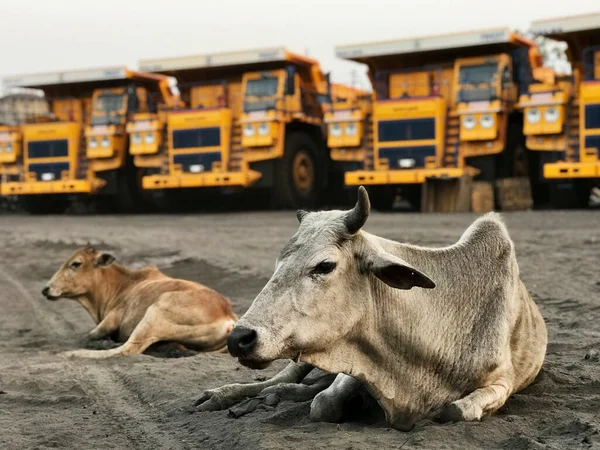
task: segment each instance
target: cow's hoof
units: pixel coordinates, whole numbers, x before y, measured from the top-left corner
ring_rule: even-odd
[[[473,421],[479,420],[483,412],[479,410],[471,403],[467,403],[458,401],[450,404],[445,407],[440,414],[439,421],[443,423],[450,422]]]
[[[343,415],[343,405],[338,402],[324,391],[315,396],[311,404],[309,419],[314,422],[336,423],[340,421]]]

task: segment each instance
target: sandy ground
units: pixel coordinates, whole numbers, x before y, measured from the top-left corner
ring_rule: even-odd
[[[111,249],[126,265],[156,264],[170,274],[202,282],[232,298],[237,314],[243,314],[270,275],[276,255],[298,226],[293,213],[249,213],[184,216],[94,217],[49,217],[5,216],[0,219],[0,449],[297,449],[457,449],[480,448],[493,449],[600,448],[600,363],[597,358],[585,358],[590,350],[600,350],[600,214],[591,212],[529,212],[506,215],[508,226],[515,241],[522,274],[548,323],[549,339],[547,359],[538,383],[510,399],[498,414],[481,422],[441,425],[424,421],[409,434],[391,430],[379,419],[337,424],[308,422],[309,403],[282,403],[273,409],[257,411],[239,419],[231,419],[226,412],[194,413],[193,402],[204,389],[270,376],[286,364],[282,360],[266,371],[254,371],[241,367],[227,354],[205,354],[171,360],[145,355],[100,361],[66,360],[59,353],[77,347],[80,336],[94,325],[81,306],[69,301],[47,302],[39,293],[44,283],[72,251],[88,241],[103,249]],[[365,229],[392,239],[439,247],[454,242],[473,219],[474,215],[373,214]]]

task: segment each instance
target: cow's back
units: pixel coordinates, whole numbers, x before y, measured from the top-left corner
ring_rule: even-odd
[[[496,215],[487,215],[475,222],[464,234],[457,244],[443,249],[430,249],[382,241],[383,247],[425,273],[436,282],[436,288],[431,290],[415,289],[397,294],[400,302],[407,306],[402,316],[395,319],[401,322],[400,329],[414,333],[409,340],[420,344],[411,351],[403,351],[403,377],[413,381],[406,384],[406,391],[399,395],[407,396],[407,402],[430,403],[431,408],[455,399],[473,389],[493,370],[511,356],[512,332],[520,314],[527,317],[524,323],[539,323],[532,316],[535,306],[520,295],[522,287],[513,244],[504,225]]]
[[[122,316],[119,334],[121,340],[126,340],[137,324],[141,321],[149,307],[159,301],[168,301],[168,293],[183,292],[189,292],[189,307],[206,308],[207,312],[222,316],[233,315],[230,301],[218,293],[201,284],[186,280],[171,278],[156,269],[149,269],[148,275],[134,283],[128,290],[123,293],[121,300]]]

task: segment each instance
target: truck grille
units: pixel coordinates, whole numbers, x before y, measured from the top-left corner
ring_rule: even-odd
[[[415,167],[425,167],[425,158],[429,156],[435,156],[436,148],[435,146],[418,146],[416,147],[386,148],[379,149],[379,157],[382,158],[388,159],[390,169],[409,169]],[[409,164],[405,161],[404,165],[401,164],[401,160],[414,160],[414,163]]]
[[[69,162],[61,162],[59,163],[41,163],[29,164],[28,168],[29,172],[36,172],[36,179],[39,181],[47,181],[60,180],[62,171],[69,171]]]
[[[221,161],[221,152],[213,152],[209,153],[204,153],[184,154],[174,155],[174,163],[182,165],[182,171],[188,173],[199,173],[213,170],[212,169],[212,163]]]

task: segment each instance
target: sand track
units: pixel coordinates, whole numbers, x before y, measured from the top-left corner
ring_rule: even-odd
[[[411,434],[393,431],[380,421],[367,420],[338,424],[315,424],[308,421],[309,404],[285,402],[272,409],[258,411],[238,419],[230,419],[226,412],[193,413],[192,404],[202,391],[229,382],[247,381],[271,375],[286,363],[281,361],[263,373],[240,367],[233,358],[218,353],[171,360],[149,356],[122,357],[104,361],[66,360],[60,353],[79,347],[78,338],[94,325],[83,309],[71,301],[48,302],[39,295],[42,285],[73,250],[89,241],[99,248],[112,250],[125,264],[157,264],[170,274],[203,282],[230,297],[241,316],[270,275],[277,253],[298,226],[293,213],[214,214],[198,216],[46,217],[9,216],[0,220],[0,449],[284,449],[385,449],[496,448],[501,449],[600,448],[600,361],[585,356],[591,350],[600,350],[600,217],[597,212],[537,212],[506,215],[507,223],[516,245],[522,276],[540,307],[549,328],[548,356],[541,376],[535,385],[512,397],[500,413],[480,423],[444,425],[423,422]],[[448,215],[374,214],[366,227],[368,231],[397,240],[435,246],[452,244],[475,216],[469,215]]]

